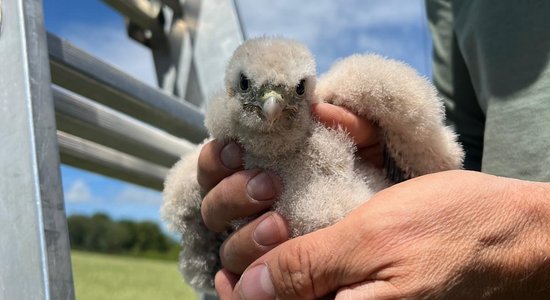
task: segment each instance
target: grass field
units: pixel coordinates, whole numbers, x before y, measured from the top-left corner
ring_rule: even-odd
[[[195,293],[182,282],[182,278],[177,268],[177,262],[132,258],[120,256],[114,256],[75,251],[71,251],[71,255],[76,292],[76,299],[81,300],[131,300],[166,300],[177,299],[181,300],[196,299]]]

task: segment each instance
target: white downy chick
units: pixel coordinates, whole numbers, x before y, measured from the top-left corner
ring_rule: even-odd
[[[288,220],[292,238],[335,223],[378,191],[393,184],[384,171],[375,168],[354,155],[356,148],[347,133],[341,130],[325,128],[310,115],[310,105],[314,100],[328,102],[343,106],[374,121],[380,128],[382,141],[388,156],[407,178],[444,170],[460,168],[464,154],[454,133],[443,124],[444,115],[442,104],[431,84],[406,65],[374,55],[356,55],[340,61],[316,83],[314,58],[306,47],[295,41],[278,38],[257,38],[245,42],[235,52],[228,65],[225,76],[225,90],[212,100],[206,111],[206,126],[213,138],[225,141],[235,140],[244,148],[245,169],[259,168],[271,170],[282,178],[283,190],[273,208]],[[172,168],[165,182],[163,216],[172,228],[182,233],[182,251],[180,255],[180,268],[187,282],[199,290],[212,291],[214,274],[220,267],[218,249],[228,233],[218,234],[209,231],[201,220],[200,205],[205,193],[198,184],[195,172],[200,146],[196,152],[185,157]]]

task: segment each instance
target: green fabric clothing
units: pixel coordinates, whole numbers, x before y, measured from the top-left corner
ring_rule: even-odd
[[[445,102],[449,123],[454,126],[467,153],[465,168],[503,176],[539,181],[550,181],[550,0],[425,0],[432,34],[434,58],[433,75],[434,82]]]

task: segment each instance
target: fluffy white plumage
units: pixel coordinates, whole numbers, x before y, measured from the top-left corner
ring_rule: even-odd
[[[376,192],[392,184],[382,171],[355,157],[355,147],[350,137],[343,131],[325,128],[310,115],[309,105],[314,101],[328,102],[342,106],[377,123],[381,130],[382,142],[398,167],[410,177],[461,167],[463,152],[453,132],[444,125],[443,106],[431,84],[406,65],[374,55],[354,55],[337,63],[316,82],[315,63],[309,49],[294,41],[277,38],[259,38],[247,41],[236,50],[227,68],[225,80],[225,91],[217,95],[207,108],[206,125],[213,139],[237,141],[245,150],[245,169],[260,168],[272,170],[280,176],[283,182],[283,191],[273,208],[288,220],[293,237],[333,224],[353,209],[366,201]],[[180,267],[187,282],[200,290],[212,291],[214,273],[219,269],[218,249],[228,233],[218,234],[209,231],[202,223],[200,205],[205,192],[201,190],[196,177],[199,147],[196,152],[185,157],[172,168],[165,182],[163,216],[172,228],[182,233],[182,251],[180,255]]]

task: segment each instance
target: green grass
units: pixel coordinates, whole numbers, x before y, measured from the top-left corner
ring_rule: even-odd
[[[77,300],[101,300],[105,299],[122,300],[130,299],[135,300],[152,300],[159,299],[164,300],[177,299],[184,300],[197,298],[192,289],[183,283],[182,278],[177,268],[177,262],[164,261],[98,254],[76,251],[71,252],[76,295]]]

